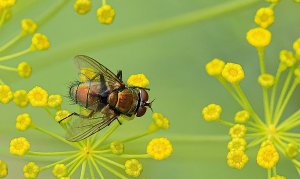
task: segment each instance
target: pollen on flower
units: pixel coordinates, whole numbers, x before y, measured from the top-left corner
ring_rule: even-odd
[[[112,6],[108,5],[104,5],[102,6],[97,10],[97,14],[98,20],[100,23],[107,24],[111,24],[113,22],[115,15],[115,11]]]
[[[79,75],[80,82],[85,82],[91,80],[96,74],[96,73],[93,69],[89,68],[83,68],[81,69],[80,70],[80,77]],[[99,79],[99,77],[95,78],[98,79]]]
[[[222,109],[220,105],[214,104],[209,104],[209,105],[204,108],[203,107],[202,114],[202,115],[205,121],[214,121],[220,119],[221,113],[222,113]]]
[[[257,164],[262,167],[268,169],[269,169],[273,168],[277,163],[279,159],[279,155],[274,146],[275,145],[269,144],[271,145],[261,146],[260,148],[257,155]]]
[[[170,156],[173,151],[173,148],[170,142],[167,138],[154,138],[148,143],[147,148],[147,154],[149,155],[156,160],[161,160],[165,159]]]
[[[26,62],[22,62],[18,65],[17,69],[19,76],[24,77],[22,78],[26,78],[30,77],[32,70],[31,66]]]
[[[149,84],[149,80],[147,78],[144,74],[135,74],[137,75],[132,75],[128,78],[127,82],[128,86],[134,86],[141,87],[143,88],[148,86]]]
[[[206,64],[206,71],[210,76],[214,76],[221,75],[222,72],[225,65],[225,62],[217,58],[214,59],[210,61],[210,62]]]
[[[16,91],[15,91],[14,95],[13,100],[16,105],[20,107],[26,107],[28,105],[28,101],[27,92],[24,90],[18,90]]]
[[[35,50],[45,50],[49,48],[50,47],[50,43],[48,39],[45,35],[38,33],[36,33],[32,38],[32,48]]]
[[[8,174],[8,169],[7,165],[4,161],[0,160],[0,178],[3,178],[7,176]]]
[[[229,134],[231,137],[232,138],[241,138],[245,136],[246,130],[247,129],[245,125],[237,124],[234,125],[234,126],[230,128],[229,133]]]
[[[34,162],[30,162],[24,166],[23,171],[24,177],[28,179],[33,179],[37,178],[38,175],[40,171],[40,167],[35,163]]]
[[[243,123],[247,122],[250,117],[250,115],[248,111],[247,110],[243,110],[238,112],[235,114],[235,115],[234,119],[236,123]]]
[[[300,55],[300,38],[299,38],[293,43],[293,47],[297,55]]]
[[[228,146],[227,146],[230,151],[238,150],[243,151],[245,150],[247,143],[245,139],[241,138],[233,138],[228,144]]]
[[[10,8],[15,5],[16,1],[17,0],[1,0],[0,3],[0,9],[3,9]]]
[[[235,150],[233,151],[229,151],[229,152],[227,156],[227,162],[228,166],[233,167],[231,168],[242,169],[248,161],[248,157],[243,151],[239,150]]]
[[[47,91],[46,91],[42,88],[37,86],[35,87],[31,90],[28,93],[28,97],[29,101],[31,104],[31,105],[36,107],[45,106],[48,104],[48,95]]]
[[[53,175],[58,178],[64,177],[68,174],[67,167],[63,164],[56,164],[53,169],[52,172]]]
[[[15,138],[11,140],[10,145],[10,153],[15,155],[22,156],[26,154],[29,150],[30,149],[30,145],[26,138],[22,137],[18,137],[20,138]]]
[[[25,131],[26,130],[31,126],[32,122],[30,115],[27,113],[23,113],[25,114],[21,114],[17,116],[16,121],[16,128],[21,131]]]
[[[246,38],[249,44],[253,46],[258,48],[263,47],[264,47],[270,44],[271,40],[271,32],[263,28],[257,27],[259,28],[250,29],[247,33]]]
[[[222,77],[223,75],[224,79],[230,83],[234,84],[238,83],[242,80],[243,80],[245,76],[244,74],[243,67],[242,69],[241,65],[233,63],[227,63],[224,68],[222,72]]]
[[[268,88],[273,86],[275,82],[275,80],[274,76],[270,74],[264,73],[265,74],[261,74],[258,78],[258,83],[263,87]]]
[[[55,119],[58,123],[60,121],[71,114],[69,111],[65,110],[60,110],[56,112]],[[65,123],[69,121],[70,117],[66,118],[66,119],[61,122],[64,123]]]
[[[74,6],[74,9],[77,13],[83,15],[81,14],[85,14],[89,12],[91,8],[91,1],[89,0],[76,0],[76,3],[75,1],[73,8]]]
[[[281,50],[279,55],[280,61],[280,62],[285,64],[287,67],[291,67],[296,63],[296,59],[294,55],[291,51],[285,50]]]
[[[0,102],[4,104],[6,104],[10,102],[13,98],[13,93],[8,85],[0,85]]]
[[[125,170],[126,174],[130,175],[131,176],[136,177],[140,176],[140,174],[143,168],[141,164],[138,160],[134,159],[129,159],[131,160],[127,160],[125,163]]]
[[[36,21],[35,23],[32,19],[23,19],[21,22],[22,31],[26,33],[34,33],[37,29],[38,25],[37,27]]]
[[[124,151],[124,144],[122,142],[116,141],[117,142],[113,142],[110,144],[110,148],[113,154],[117,154],[118,155],[123,153]]]
[[[256,24],[260,25],[262,28],[266,28],[270,26],[274,21],[274,12],[272,8],[260,8],[256,13],[255,18],[254,20]]]
[[[160,129],[167,130],[169,127],[169,122],[168,118],[163,115],[164,114],[158,113],[156,113],[156,112],[152,114],[153,123],[149,126],[148,131],[156,131]]]
[[[61,106],[62,102],[62,97],[59,95],[50,95],[48,99],[48,106],[52,108],[56,108],[60,106]]]
[[[285,149],[286,155],[290,158],[294,158],[298,156],[299,152],[299,148],[297,144],[293,143],[288,143],[290,144],[287,144]]]

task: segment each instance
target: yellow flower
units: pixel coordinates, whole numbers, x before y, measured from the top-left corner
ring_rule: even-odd
[[[32,38],[32,48],[35,50],[45,50],[49,48],[50,47],[50,43],[48,39],[45,35],[38,33],[36,33]]]
[[[5,85],[0,85],[0,102],[4,104],[6,104],[12,100],[13,98],[13,94],[9,86]]]
[[[298,145],[293,143],[290,143],[286,145],[285,151],[286,153],[289,158],[293,158],[297,157],[299,153],[299,149]]]
[[[19,130],[24,131],[26,130],[31,126],[32,122],[31,118],[28,113],[23,113],[25,114],[21,114],[17,116],[16,121],[16,128]]]
[[[24,90],[18,90],[16,91],[15,91],[14,95],[13,100],[16,105],[20,107],[26,107],[28,105],[28,101],[27,92]]]
[[[110,148],[113,154],[122,154],[124,151],[124,144],[121,142],[115,141],[117,142],[113,142],[110,144]]]
[[[56,108],[60,106],[61,106],[62,102],[62,97],[59,95],[50,95],[48,99],[48,106],[52,108]]]
[[[23,171],[24,177],[27,179],[33,179],[37,178],[38,175],[40,171],[40,167],[35,163],[34,162],[30,162],[24,166]]]
[[[135,74],[137,75],[132,75],[128,78],[127,82],[128,86],[146,87],[149,85],[149,81],[145,75],[143,74]]]
[[[7,165],[4,161],[0,160],[0,178],[3,178],[7,176],[8,174],[8,169]]]
[[[22,31],[26,33],[33,33],[37,30],[37,26],[36,22],[35,22],[31,19],[23,19],[21,22]]]
[[[17,0],[1,0],[0,3],[0,9],[10,8],[15,5],[16,1]]]
[[[246,141],[245,139],[241,138],[233,138],[228,144],[228,149],[231,151],[237,150],[244,151],[246,147],[247,142]]]
[[[31,66],[26,62],[22,62],[18,65],[17,69],[19,76],[24,77],[22,78],[26,78],[30,77],[32,70]]]
[[[38,107],[39,106],[45,106],[49,103],[47,103],[48,99],[48,95],[47,91],[46,91],[40,87],[37,86],[35,87],[31,90],[30,90],[28,94],[28,98],[32,106]]]
[[[250,115],[248,111],[247,110],[243,110],[241,111],[240,111],[235,114],[235,118],[234,119],[236,123],[243,123],[247,122],[247,121],[250,117]]]
[[[268,169],[270,169],[274,167],[277,163],[279,159],[279,155],[274,146],[275,145],[269,144],[271,145],[268,145],[260,147],[260,148],[257,155],[257,164],[262,167]]]
[[[169,121],[167,117],[163,116],[164,115],[160,113],[156,113],[156,112],[152,114],[152,117],[153,121],[151,125],[149,126],[148,131],[156,131],[160,129],[167,130],[169,127]]]
[[[91,1],[89,0],[75,0],[77,1],[73,4],[75,5],[73,6],[75,11],[80,14],[85,14],[89,12],[91,8]]]
[[[271,25],[274,21],[274,13],[272,8],[260,8],[256,13],[255,18],[254,20],[256,24],[260,25],[261,27],[266,28]]]
[[[268,88],[273,86],[275,82],[275,77],[274,79],[273,75],[269,74],[264,73],[266,74],[261,74],[258,79],[258,83],[263,87]]]
[[[207,73],[211,76],[214,76],[221,75],[222,72],[225,65],[225,62],[217,58],[214,59],[210,61],[210,62],[206,64],[206,69]]]
[[[295,3],[300,3],[300,0],[294,0]]]
[[[258,27],[258,28],[251,29],[247,32],[247,36],[246,36],[248,43],[255,47],[260,48],[260,47],[264,47],[270,44],[271,38],[271,32],[263,28]]]
[[[60,121],[71,114],[69,111],[65,110],[60,110],[56,112],[55,119],[58,123]],[[70,117],[68,117],[68,118],[62,121],[62,123],[67,123],[65,122],[69,121]]]
[[[281,0],[266,0],[266,2],[275,3],[277,3]]]
[[[239,124],[235,124],[234,126],[230,128],[229,133],[229,134],[231,137],[232,138],[241,138],[245,136],[246,131],[246,127],[243,125]]]
[[[202,113],[202,117],[203,115],[204,120],[209,121],[214,121],[220,119],[221,113],[222,113],[222,109],[220,105],[214,104],[209,104],[209,105],[204,108],[203,107]]]
[[[237,151],[230,151],[227,156],[227,162],[228,166],[233,167],[231,168],[242,169],[248,161],[248,157],[244,152],[240,150],[235,150]]]
[[[274,176],[269,179],[286,179],[286,177],[277,175],[278,176]]]
[[[300,38],[299,38],[293,43],[293,47],[297,55],[300,55]]]
[[[138,160],[134,159],[129,159],[131,160],[127,160],[125,163],[125,170],[126,174],[130,175],[131,176],[136,177],[140,176],[140,174],[143,168],[141,164]]]
[[[149,155],[156,160],[161,160],[165,159],[170,156],[173,151],[173,148],[170,142],[167,138],[154,138],[148,143],[147,148],[147,154]]]
[[[29,150],[30,149],[30,145],[26,138],[22,137],[18,137],[20,138],[15,138],[11,140],[10,145],[10,153],[15,155],[22,156],[26,154]]]
[[[96,74],[96,73],[93,69],[89,68],[83,68],[81,69],[80,70],[80,74],[79,79],[80,77],[80,82],[84,82],[88,81],[93,78]],[[99,77],[95,78],[98,79],[99,79]]]
[[[64,177],[68,174],[67,167],[63,164],[56,164],[53,169],[52,172],[55,177],[59,178]]]
[[[114,19],[115,13],[115,12],[112,6],[108,5],[104,5],[102,6],[97,10],[97,14],[98,20],[100,23],[107,24],[111,24]]]
[[[233,63],[227,63],[224,68],[222,72],[222,77],[223,75],[224,79],[228,81],[228,82],[233,84],[238,83],[242,80],[244,79],[244,72],[242,67],[241,66],[241,65]]]
[[[281,50],[280,52],[279,59],[280,57],[280,62],[284,63],[287,67],[291,67],[296,63],[296,59],[294,55],[291,51],[285,50]]]

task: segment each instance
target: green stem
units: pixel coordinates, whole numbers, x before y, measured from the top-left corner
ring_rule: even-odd
[[[225,80],[221,77],[217,77],[218,80],[225,88],[232,96],[244,109],[245,107],[242,101],[232,89]]]
[[[111,160],[101,156],[97,155],[95,155],[95,159],[96,158],[100,160],[102,160],[108,163],[116,166],[122,169],[125,169],[125,166]]]
[[[0,80],[0,85],[4,85],[5,84],[2,80],[1,78]]]
[[[58,164],[64,163],[70,160],[72,160],[72,159],[77,157],[79,155],[74,155],[69,157],[54,163],[48,165],[40,168],[40,171],[43,171],[53,167],[54,166]]]
[[[220,120],[215,121],[221,124],[226,126],[230,126],[230,127],[234,125],[233,123],[229,122],[219,119]]]
[[[264,58],[264,54],[265,48],[257,48],[257,50],[259,58],[260,65],[261,73],[262,74],[266,73],[265,62]]]
[[[115,157],[124,158],[140,158],[144,159],[151,158],[148,154],[138,154],[134,155],[130,154],[123,154],[119,155],[111,154],[105,154],[102,156],[105,156],[111,158]]]
[[[269,107],[269,97],[268,90],[267,88],[263,88],[263,98],[264,106],[265,116],[267,124],[271,124],[271,113]]]
[[[54,120],[55,118],[55,114],[52,113],[47,106],[42,108],[53,118]]]
[[[68,176],[72,176],[82,163],[85,159],[83,158],[80,159],[82,160],[78,160],[80,161],[76,164],[75,162],[75,165],[68,174]]]
[[[94,167],[96,171],[101,179],[105,179],[104,178],[102,171],[101,171],[96,163],[92,157],[91,156],[90,160],[92,163],[92,164]]]
[[[93,166],[90,160],[88,160],[88,165],[90,173],[91,178],[94,179],[95,179],[95,174],[94,173]]]
[[[115,170],[105,164],[100,161],[96,160],[97,163],[110,172],[116,176],[122,179],[128,179],[128,178]]]
[[[275,127],[277,125],[279,121],[281,116],[282,116],[283,111],[285,110],[286,106],[288,103],[290,99],[298,84],[299,83],[295,80],[290,89],[284,100],[277,113],[275,113],[274,123]]]
[[[267,170],[268,174],[268,179],[271,179],[272,176],[271,169],[269,169]]]
[[[0,47],[0,52],[1,52],[7,49],[13,45],[21,39],[26,35],[26,32],[25,34],[22,30],[19,34],[6,43]]]
[[[40,156],[61,156],[72,155],[78,153],[78,151],[74,151],[62,152],[38,152],[30,151],[25,155]]]
[[[273,86],[271,94],[270,107],[270,111],[271,115],[270,118],[272,119],[273,117],[275,101],[276,94],[277,88],[281,74],[282,71],[279,68],[279,66],[276,74],[274,86]]]
[[[4,61],[12,59],[26,54],[30,52],[34,51],[34,49],[30,47],[22,51],[9,55],[1,57],[0,56],[0,61]]]
[[[5,18],[7,14],[8,10],[6,9],[4,9],[1,15],[0,20],[0,26],[1,28],[5,20]]]
[[[258,137],[252,141],[247,145],[247,148],[255,147],[256,146],[264,141],[267,137],[265,136],[263,137]]]
[[[291,68],[286,79],[283,87],[280,94],[279,99],[276,106],[274,113],[274,117],[276,117],[278,114],[280,108],[282,104],[286,94],[286,92],[290,83],[290,81],[292,77],[294,69],[295,68]]]
[[[82,165],[81,173],[80,178],[80,179],[84,179],[85,175],[86,167],[87,161],[84,161]]]
[[[55,134],[51,132],[44,129],[38,127],[34,125],[31,127],[36,130],[46,134],[63,142],[70,145],[71,146],[76,147],[74,148],[78,148],[78,144],[77,146],[76,143],[73,143],[68,141],[62,137]]]
[[[94,149],[98,147],[117,129],[120,125],[119,123],[115,122],[109,129],[102,137],[103,138],[101,138],[96,142],[95,143],[93,146],[93,150]]]
[[[285,120],[278,126],[278,130],[282,130],[281,129],[289,126],[295,122],[299,120],[300,116],[300,109],[295,112],[289,117]]]
[[[107,5],[106,0],[102,0],[102,5],[106,5],[106,3]]]
[[[16,71],[14,72],[18,71],[17,68],[9,67],[1,65],[0,64],[0,69],[10,71]]]

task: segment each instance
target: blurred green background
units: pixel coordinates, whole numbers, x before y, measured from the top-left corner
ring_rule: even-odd
[[[191,0],[187,1],[171,0],[160,1],[156,0],[149,1],[133,0],[128,1],[114,0],[106,1],[115,8],[116,14],[115,21],[110,25],[99,24],[96,18],[96,9],[101,6],[101,1],[92,0],[93,6],[91,12],[83,16],[77,14],[73,9],[73,0],[39,28],[38,32],[47,35],[51,43],[51,48],[46,51],[32,53],[1,64],[15,66],[22,61],[26,61],[32,65],[34,74],[28,79],[22,79],[12,72],[0,72],[1,78],[11,86],[13,90],[24,89],[29,90],[38,84],[52,94],[58,94],[67,95],[67,83],[77,79],[77,72],[72,60],[75,55],[83,54],[96,58],[103,64],[115,72],[119,69],[123,69],[123,77],[125,81],[131,74],[143,73],[150,79],[150,99],[156,99],[153,105],[154,110],[165,114],[169,119],[171,124],[170,129],[129,144],[128,153],[143,153],[148,141],[155,136],[166,136],[172,141],[174,149],[172,156],[165,161],[142,160],[144,168],[141,178],[159,179],[176,178],[207,178],[211,179],[226,178],[267,178],[267,172],[256,165],[256,148],[249,151],[250,161],[242,171],[231,169],[226,164],[228,128],[214,123],[205,123],[201,116],[201,111],[204,106],[210,103],[217,103],[223,106],[223,118],[233,122],[234,113],[241,109],[218,82],[207,75],[204,68],[206,63],[213,58],[217,57],[227,61],[240,63],[244,67],[246,78],[241,84],[258,112],[262,112],[261,90],[257,83],[257,78],[259,71],[257,54],[254,48],[247,44],[245,37],[246,31],[255,26],[253,19],[257,8],[269,5],[262,0],[234,0]],[[41,109],[28,107],[21,109],[12,104],[0,106],[1,121],[0,130],[0,158],[8,162],[10,171],[7,178],[22,178],[22,169],[26,161],[22,158],[8,156],[10,138],[21,136],[26,136],[31,143],[31,150],[36,151],[59,151],[69,149],[63,144],[46,136],[34,131],[19,132],[15,128],[15,119],[18,114],[28,112],[39,126],[64,135],[64,131]],[[275,24],[269,29],[273,32],[272,43],[267,49],[266,55],[267,71],[273,74],[277,66],[279,49],[291,49],[292,42],[300,36],[300,4],[295,4],[291,0],[281,2],[275,11]],[[19,33],[20,29],[20,21],[24,18],[32,18],[37,20],[54,5],[60,2],[59,0],[18,0],[13,10],[14,14],[12,18],[0,31],[2,44]],[[163,28],[169,19],[181,20],[182,15],[201,11],[208,8],[232,2],[237,3],[250,2],[247,6],[201,21],[196,20],[191,23],[184,24],[178,28],[171,28],[166,31],[159,29],[152,34],[151,28],[156,24]],[[151,122],[151,111],[145,117],[136,119],[122,126],[112,138],[118,139],[143,132]],[[278,172],[290,179],[300,178],[290,161],[282,157],[278,165]],[[27,37],[1,56],[22,50],[29,46],[31,36]],[[288,111],[293,112],[299,105],[299,94],[296,94],[290,104]],[[41,173],[39,178],[52,178],[51,171]],[[64,108],[72,111],[77,107],[69,105],[66,98]],[[106,174],[107,178],[113,178],[110,174]]]

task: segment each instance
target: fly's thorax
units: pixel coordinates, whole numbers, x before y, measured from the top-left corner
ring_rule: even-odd
[[[138,91],[134,89],[127,89],[127,88],[120,92],[118,92],[118,97],[116,105],[116,109],[122,113],[124,114],[128,114],[130,115],[135,114],[135,112],[137,108],[139,98],[138,93]]]

